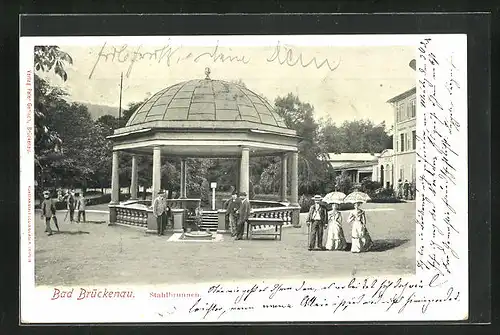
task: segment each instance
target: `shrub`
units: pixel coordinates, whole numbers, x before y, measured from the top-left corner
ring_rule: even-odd
[[[376,191],[382,187],[381,183],[377,181],[372,181],[372,180],[368,178],[364,178],[361,183],[360,188],[361,191],[367,193],[370,197],[374,196]]]
[[[311,197],[312,196],[303,194],[303,195],[300,196],[299,200],[300,212],[303,213],[308,212],[310,208],[310,207],[314,202],[311,198]]]
[[[263,190],[262,188],[263,187],[259,185],[255,185],[253,189],[255,193],[255,195],[261,194]]]
[[[369,202],[376,203],[399,203],[404,202],[396,197],[393,189],[391,188],[378,188],[371,197],[372,200]]]
[[[340,175],[335,178],[335,189],[340,192],[346,193],[347,195],[352,188],[352,182],[347,173],[345,171]]]

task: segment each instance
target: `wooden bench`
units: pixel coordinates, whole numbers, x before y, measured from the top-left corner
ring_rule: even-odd
[[[274,239],[279,238],[281,241],[282,232],[282,228],[284,223],[283,219],[279,218],[249,218],[247,225],[247,239],[251,239],[255,236],[274,236]],[[255,231],[254,228],[258,226],[270,226],[274,227],[274,231]]]

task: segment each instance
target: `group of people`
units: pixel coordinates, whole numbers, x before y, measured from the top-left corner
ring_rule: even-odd
[[[414,200],[415,198],[415,183],[413,182],[408,182],[407,178],[403,183],[401,179],[398,180],[397,189],[397,197],[400,199],[410,200]]]
[[[85,213],[87,201],[85,198],[83,193],[75,193],[74,190],[67,190],[63,196],[61,189],[58,193],[57,201],[66,203],[67,215],[69,218],[70,223],[74,223],[74,213],[76,209],[78,212],[77,222],[80,223],[82,218],[84,223],[86,220],[86,215]],[[56,204],[50,196],[50,191],[46,190],[42,193],[44,198],[41,203],[42,219],[45,219],[46,227],[45,231],[48,236],[54,235],[50,224],[52,219],[58,231],[59,231],[59,227],[56,215]]]
[[[231,232],[231,236],[236,238],[234,240],[242,240],[243,238],[245,225],[250,217],[251,205],[246,193],[247,192],[240,192],[239,194],[233,191],[231,198],[224,205],[224,209],[226,209],[226,217],[229,223],[229,227]]]
[[[316,245],[319,250],[347,250],[347,244],[342,226],[342,215],[338,209],[338,204],[332,203],[332,208],[329,212],[326,207],[321,204],[322,197],[318,195],[313,197],[314,203],[310,208],[307,219],[307,223],[309,230],[309,243],[308,250],[313,251]],[[365,212],[360,207],[362,203],[358,202],[354,204],[354,210],[349,213],[347,223],[352,225],[351,233],[352,241],[351,252],[356,253],[369,251],[373,245],[373,242],[366,226],[367,221]],[[326,242],[323,246],[323,236],[326,228]]]

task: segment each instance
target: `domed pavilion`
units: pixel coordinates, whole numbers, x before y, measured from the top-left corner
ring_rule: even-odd
[[[181,157],[180,199],[186,198],[186,158],[218,158],[238,160],[238,191],[249,193],[249,157],[260,156],[280,155],[282,163],[282,175],[281,200],[292,205],[298,205],[298,146],[299,138],[294,130],[287,128],[283,120],[265,99],[248,89],[240,85],[210,78],[210,70],[206,69],[206,77],[175,84],[159,91],[149,98],[130,118],[125,127],[116,129],[110,138],[113,142],[112,177],[112,193],[110,207],[110,224],[117,220],[112,206],[119,204],[119,164],[120,152],[126,152],[132,155],[131,200],[137,199],[138,181],[137,155],[153,155],[152,178],[152,198],[156,197],[160,189],[161,181],[161,157]],[[291,187],[290,198],[287,200],[287,162],[290,158]]]

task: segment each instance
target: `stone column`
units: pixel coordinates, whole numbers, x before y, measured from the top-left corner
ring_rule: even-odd
[[[138,168],[137,157],[134,153],[134,155],[132,155],[132,163],[131,182],[131,200],[135,200],[138,199]]]
[[[240,165],[239,192],[247,192],[247,197],[251,196],[249,194],[249,148],[247,147],[243,147],[242,150]]]
[[[112,158],[112,176],[111,187],[112,191],[111,194],[111,200],[110,204],[118,204],[119,202],[120,185],[119,184],[119,152],[117,151],[113,151]]]
[[[116,207],[119,203],[119,151],[113,151],[112,156],[112,164],[111,193],[111,200],[109,204],[109,225],[114,225],[117,221],[117,211]]]
[[[241,172],[240,174],[241,166],[241,158],[237,158],[236,161],[236,180],[235,191],[238,192],[239,192],[240,188],[240,178]]]
[[[152,201],[156,198],[161,187],[161,147],[157,146],[153,148],[153,163],[152,184]]]
[[[180,175],[181,179],[180,184],[180,198],[182,199],[186,198],[187,190],[187,177],[186,164],[186,160],[185,158],[181,158],[181,171]]]
[[[298,206],[298,152],[294,152],[292,153],[291,154],[291,196],[290,201],[292,206]]]
[[[286,203],[287,199],[287,155],[285,152],[281,157],[281,201]]]

